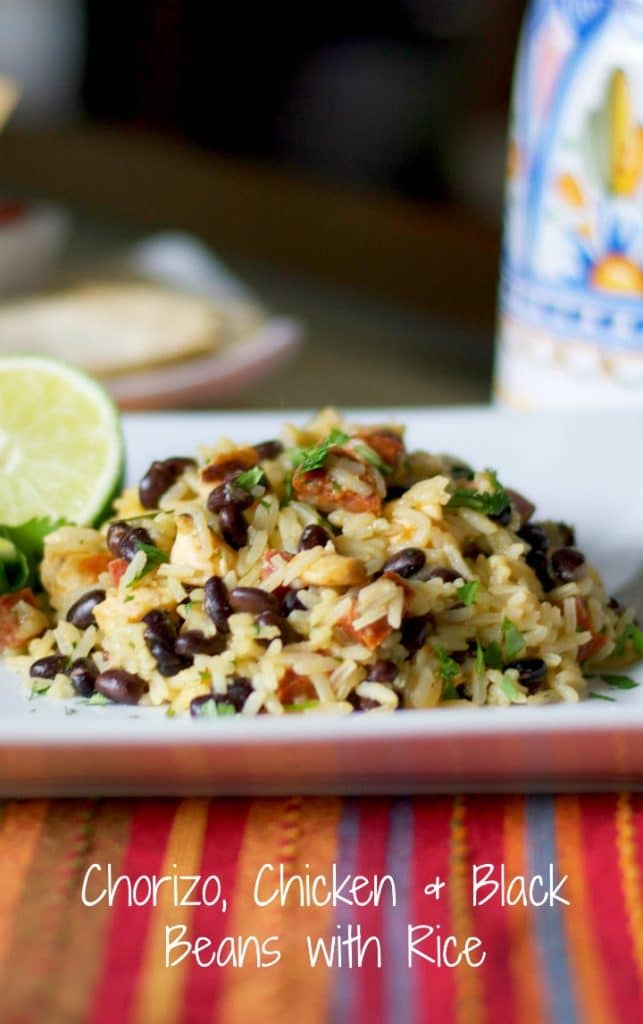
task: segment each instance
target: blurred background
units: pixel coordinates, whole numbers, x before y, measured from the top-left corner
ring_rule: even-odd
[[[299,6],[205,4],[177,0],[0,0],[0,73],[18,80],[23,97],[0,139],[0,222],[15,223],[16,198],[53,201],[66,220],[51,271],[73,274],[158,232],[179,231],[204,242],[272,315],[285,317],[288,339],[274,360],[241,370],[197,401],[249,407],[383,404],[438,404],[487,400],[490,386],[508,102],[524,0],[406,0],[366,5],[333,2]],[[185,388],[170,404],[194,404]]]

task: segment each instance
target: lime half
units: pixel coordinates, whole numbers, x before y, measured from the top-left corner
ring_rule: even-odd
[[[34,356],[0,358],[0,524],[17,525],[37,516],[62,517],[73,523],[89,526],[106,514],[122,481],[124,462],[124,447],[118,411],[106,391],[92,379],[64,363]]]

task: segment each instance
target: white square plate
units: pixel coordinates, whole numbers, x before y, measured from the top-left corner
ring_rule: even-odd
[[[575,705],[418,711],[341,717],[305,715],[250,719],[168,719],[161,710],[124,707],[92,707],[40,697],[29,699],[20,681],[0,666],[0,796],[112,794],[260,794],[294,792],[421,792],[453,790],[513,790],[611,787],[643,784],[643,690],[615,691],[613,704],[594,699]],[[610,589],[643,612],[643,480],[639,453],[643,435],[643,412],[520,416],[486,409],[458,409],[445,411],[393,410],[356,413],[354,419],[381,421],[389,416],[407,423],[409,445],[461,455],[475,465],[498,468],[500,479],[538,502],[537,515],[575,523],[579,544],[601,571]],[[125,418],[129,479],[135,482],[154,458],[188,453],[222,434],[254,443],[275,435],[283,419],[304,420],[302,413],[240,414],[136,414]],[[642,667],[628,673],[643,684]]]

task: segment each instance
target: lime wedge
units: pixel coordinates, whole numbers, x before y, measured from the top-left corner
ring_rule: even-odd
[[[96,523],[106,514],[122,482],[124,463],[124,447],[118,411],[112,400],[100,385],[79,371],[61,362],[34,356],[0,358],[0,524],[17,525],[37,516],[61,517],[73,523],[84,525]]]

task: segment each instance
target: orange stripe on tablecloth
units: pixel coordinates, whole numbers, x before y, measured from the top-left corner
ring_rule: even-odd
[[[621,876],[621,883],[632,948],[632,953],[641,986],[643,987],[643,902],[641,898],[641,875],[639,869],[632,805],[631,793],[620,793],[617,798],[616,809],[616,842],[618,853],[618,860]]]
[[[46,1021],[43,1011],[49,985],[54,974],[61,943],[65,937],[66,911],[75,893],[78,869],[91,838],[95,805],[89,801],[61,801],[50,804],[37,844],[37,855],[33,855],[22,889],[22,898],[16,912],[13,933],[7,949],[3,974],[0,978],[3,1021]]]
[[[451,821],[450,838],[449,891],[451,907],[453,934],[457,937],[459,949],[469,936],[475,933],[471,903],[470,872],[465,799],[460,795],[454,798]],[[453,970],[456,984],[454,1024],[483,1024],[486,1017],[483,1002],[483,992],[477,969],[469,967],[464,960]]]
[[[284,800],[265,800],[255,803],[251,808],[241,852],[230,934],[244,936],[256,935],[260,940],[272,935],[278,936],[281,959],[275,966],[257,969],[254,958],[243,967],[227,969],[224,992],[215,1017],[216,1024],[245,1024],[256,1020],[266,1024],[281,1024],[290,1019],[300,1024],[322,1024],[326,1019],[333,973],[325,967],[311,968],[307,957],[306,936],[328,936],[333,920],[333,907],[303,908],[290,900],[283,908],[277,902],[259,908],[252,898],[257,873],[264,864],[283,865],[286,878],[303,873],[330,875],[337,845],[337,833],[341,804],[334,798],[294,798]]]
[[[587,879],[583,859],[583,848],[581,830],[581,810],[578,796],[560,795],[555,797],[555,816],[556,838],[560,874],[568,876],[565,893],[571,905],[562,909],[577,1004],[582,1013],[583,1024],[612,1024],[614,1018],[611,1011],[603,965],[595,940],[587,892]]]
[[[102,801],[97,811],[92,842],[85,854],[79,872],[76,898],[69,905],[65,918],[65,935],[60,947],[60,954],[57,966],[51,975],[46,997],[47,1008],[44,1017],[48,1024],[67,1024],[71,1021],[85,1021],[93,991],[102,967],[108,927],[112,912],[106,900],[91,907],[84,906],[81,898],[82,880],[91,864],[100,864],[104,869],[111,864],[114,875],[118,875],[128,841],[133,811],[131,802],[123,800]]]
[[[510,935],[508,955],[514,986],[516,1010],[516,1024],[539,1024],[547,1019],[544,1001],[544,980],[539,969],[540,960],[534,930],[533,911],[519,903],[511,908],[505,908],[507,928]],[[527,876],[529,871],[526,852],[527,826],[524,797],[509,796],[505,798],[504,829],[504,861],[507,877]]]
[[[173,967],[166,967],[166,927],[183,924],[189,927],[193,908],[175,906],[172,886],[165,885],[160,891],[157,905],[152,914],[146,940],[141,973],[134,996],[131,1017],[132,1024],[174,1024],[179,1017],[190,960],[185,959]],[[189,799],[179,804],[171,829],[160,875],[199,875],[207,825],[209,800],[204,799]]]
[[[0,830],[0,878],[3,882],[0,886],[0,968],[4,962],[28,872],[34,859],[48,809],[48,803],[44,801],[15,802],[7,805]]]

